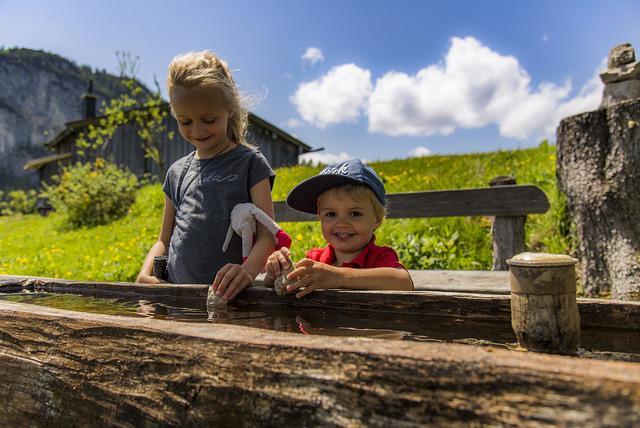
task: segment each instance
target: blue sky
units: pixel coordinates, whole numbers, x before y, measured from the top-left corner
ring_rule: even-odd
[[[177,54],[191,50],[212,49],[230,64],[243,91],[252,101],[251,110],[302,139],[311,146],[326,148],[316,156],[326,160],[352,156],[373,160],[432,153],[455,153],[535,146],[543,137],[552,138],[559,118],[596,107],[602,90],[597,75],[611,46],[628,41],[640,50],[640,2],[636,1],[346,1],[158,1],[0,1],[0,46],[44,49],[91,66],[116,72],[116,50],[124,50],[140,57],[139,78],[151,85],[155,74],[162,82],[168,62]]]

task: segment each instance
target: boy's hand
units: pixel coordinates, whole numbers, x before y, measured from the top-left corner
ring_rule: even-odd
[[[219,270],[211,287],[215,290],[216,295],[221,296],[223,301],[228,301],[233,299],[241,291],[247,286],[252,284],[256,275],[251,272],[243,265],[228,263]]]
[[[140,283],[155,284],[167,283],[167,282],[158,278],[154,276],[141,273],[140,272],[136,279],[136,283]]]
[[[300,298],[318,289],[329,288],[340,288],[339,282],[341,278],[339,268],[323,263],[306,258],[296,263],[296,269],[286,277],[291,281],[295,281],[294,283],[287,286],[287,291],[294,291],[304,287],[306,288],[296,293],[296,297]]]
[[[290,258],[291,253],[289,248],[284,247],[279,250],[275,251],[268,257],[266,265],[266,275],[265,279],[272,283],[279,274],[290,267],[289,265],[288,258]]]

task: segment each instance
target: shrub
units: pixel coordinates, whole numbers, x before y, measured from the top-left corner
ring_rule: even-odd
[[[94,163],[77,164],[63,168],[61,174],[54,177],[54,185],[45,185],[45,195],[55,210],[63,214],[65,226],[71,229],[82,227],[89,227],[109,223],[124,216],[135,199],[135,193],[137,186],[137,179],[134,174],[102,159],[98,158]]]
[[[36,207],[36,202],[38,197],[38,193],[32,189],[27,191],[19,190],[8,191],[7,193],[0,191],[0,215],[27,214],[35,213]]]

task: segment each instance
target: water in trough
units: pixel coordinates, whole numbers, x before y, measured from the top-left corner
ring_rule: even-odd
[[[237,305],[229,304],[227,308],[207,311],[204,302],[199,305],[192,302],[179,302],[175,306],[164,302],[129,297],[107,298],[68,293],[37,292],[24,290],[18,293],[1,293],[0,299],[17,302],[83,312],[134,317],[145,317],[183,322],[222,324],[231,324],[300,334],[359,337],[431,342],[442,342],[497,347],[523,351],[518,345],[510,323],[447,316],[439,317],[414,314],[383,313],[374,311],[288,307],[279,305]],[[627,336],[638,332],[604,331],[592,328],[582,332],[582,348],[578,355],[582,357],[640,362],[640,343]]]

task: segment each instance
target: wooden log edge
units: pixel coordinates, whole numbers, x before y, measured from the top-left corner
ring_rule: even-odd
[[[16,303],[0,301],[0,379],[5,386],[0,392],[4,404],[0,410],[6,422],[24,422],[20,415],[29,417],[31,424],[58,423],[96,423],[117,424],[210,425],[240,421],[251,424],[329,424],[334,425],[406,423],[410,424],[468,422],[495,424],[554,424],[599,423],[632,425],[640,420],[640,370],[638,364],[593,360],[450,344],[402,342],[355,338],[312,337],[230,325],[196,324],[82,313],[39,307]],[[24,400],[24,394],[31,394],[32,400]]]
[[[147,318],[87,313],[5,301],[0,301],[0,322],[6,322],[12,319],[22,319],[31,318],[51,321],[60,325],[67,323],[71,325],[87,323],[98,323],[125,328],[218,341],[233,342],[241,342],[256,345],[271,345],[292,346],[320,350],[340,350],[352,352],[369,352],[383,355],[422,359],[428,354],[443,360],[472,362],[494,357],[515,367],[533,366],[540,368],[547,365],[551,371],[564,371],[577,375],[586,369],[591,375],[609,377],[616,380],[627,380],[640,384],[640,365],[633,363],[587,359],[522,351],[518,352],[494,348],[487,348],[458,344],[394,341],[354,337],[312,336],[302,336],[296,333],[289,333],[228,324],[188,323]],[[560,361],[556,358],[572,364],[556,366]],[[426,353],[426,348],[432,348]],[[585,367],[578,368],[583,363]]]

